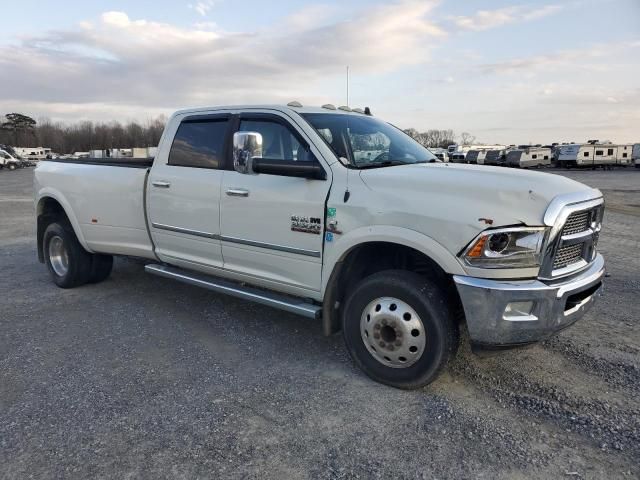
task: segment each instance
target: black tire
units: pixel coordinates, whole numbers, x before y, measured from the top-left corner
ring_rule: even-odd
[[[46,229],[43,238],[43,251],[46,265],[53,280],[56,285],[61,288],[73,288],[87,283],[90,277],[92,261],[92,255],[85,250],[80,244],[72,228],[68,224],[55,222],[49,225]],[[66,271],[61,271],[59,267],[54,267],[52,263],[52,257],[50,247],[52,241],[59,243],[59,238],[62,244],[62,248],[66,255]]]
[[[343,336],[348,350],[356,365],[375,381],[402,389],[415,389],[427,385],[437,378],[457,349],[459,338],[459,332],[452,309],[445,293],[433,281],[412,272],[397,270],[387,270],[372,275],[360,281],[348,298],[343,311],[342,326]],[[389,297],[398,299],[410,306],[417,314],[424,328],[426,345],[420,357],[410,366],[399,368],[388,366],[376,359],[365,344],[361,330],[361,318],[364,318],[365,310],[375,299]]]
[[[109,255],[97,254],[93,254],[92,257],[91,270],[89,278],[89,283],[99,283],[107,279],[112,271],[113,263],[113,256]]]
[[[11,164],[8,164],[7,168],[10,170],[15,170],[17,168],[15,164],[13,163],[9,163]]]

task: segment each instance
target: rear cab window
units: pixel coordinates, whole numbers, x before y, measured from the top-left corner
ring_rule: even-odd
[[[217,169],[222,168],[224,161],[225,142],[229,121],[225,118],[213,118],[209,119],[185,120],[179,125],[171,147],[167,165],[197,168]]]

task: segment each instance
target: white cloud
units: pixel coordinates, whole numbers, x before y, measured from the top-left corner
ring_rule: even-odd
[[[466,30],[481,31],[490,29],[513,23],[536,20],[559,12],[564,8],[560,5],[546,5],[538,8],[534,8],[525,6],[518,6],[508,7],[492,10],[479,10],[474,15],[449,17],[458,28]]]
[[[215,0],[204,0],[196,2],[195,4],[188,4],[188,8],[195,10],[199,15],[203,16],[207,16],[210,10],[215,6],[216,2]]]
[[[141,19],[132,19],[124,12],[106,12],[88,28],[52,31],[23,40],[20,46],[0,47],[0,69],[11,74],[4,77],[0,97],[2,106],[20,104],[39,105],[34,115],[61,113],[60,105],[68,104],[74,116],[82,111],[81,105],[88,104],[87,115],[96,113],[96,105],[105,104],[105,113],[112,115],[114,105],[121,105],[127,113],[137,108],[143,116],[147,109],[168,109],[192,105],[282,101],[294,98],[328,101],[334,92],[321,92],[333,79],[341,77],[347,64],[358,74],[381,74],[427,61],[434,39],[446,34],[428,18],[435,3],[416,0],[376,6],[355,13],[353,19],[340,18],[320,26],[304,20],[310,13],[290,17],[298,29],[282,29],[280,24],[254,32],[232,33],[217,31],[209,23],[187,28]]]

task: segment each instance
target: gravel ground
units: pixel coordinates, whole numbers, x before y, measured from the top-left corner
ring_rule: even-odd
[[[55,287],[36,258],[30,168],[14,172],[0,171],[0,384],[0,478],[91,478],[95,477],[248,478],[640,478],[640,256],[640,170],[559,172],[603,190],[608,207],[600,246],[609,264],[605,295],[582,321],[544,344],[480,359],[461,346],[460,355],[441,378],[423,390],[405,392],[376,384],[359,372],[349,360],[340,336],[323,338],[319,324],[285,313],[144,274],[141,262],[118,258],[112,276],[103,283],[66,291]]]

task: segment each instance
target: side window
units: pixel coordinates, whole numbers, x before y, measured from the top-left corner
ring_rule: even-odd
[[[589,156],[589,152],[585,151],[583,155],[584,157],[588,157]]]
[[[306,155],[306,148],[300,144],[296,137],[288,127],[280,123],[266,120],[241,120],[239,128],[239,131],[247,131],[261,133],[263,141],[263,158],[274,160],[307,160]]]
[[[186,121],[181,123],[172,144],[168,161],[168,165],[201,168],[219,169],[223,160],[223,155],[225,135],[228,124],[227,120],[200,120],[198,121]]]
[[[602,156],[603,154],[603,150],[596,150],[595,155],[598,156]]]
[[[537,159],[537,154],[532,154],[532,159]]]
[[[613,149],[608,149],[608,151],[607,155],[613,155]]]
[[[623,158],[627,158],[627,153],[623,153]]]

